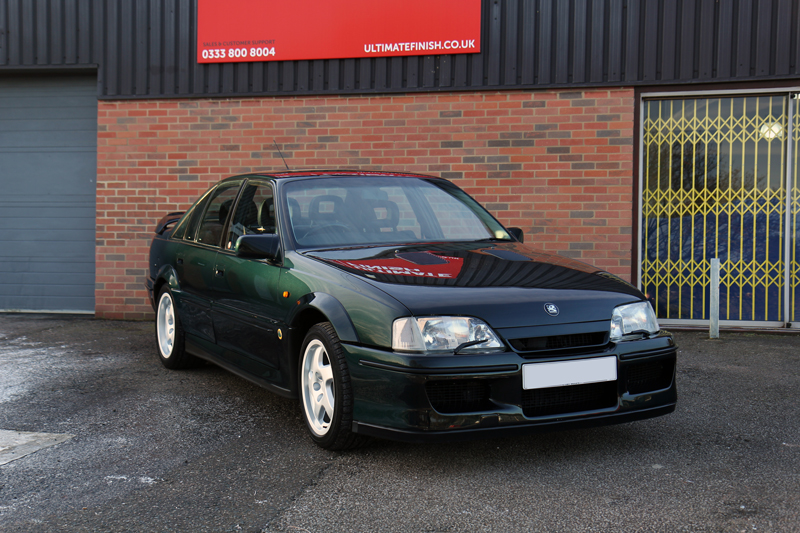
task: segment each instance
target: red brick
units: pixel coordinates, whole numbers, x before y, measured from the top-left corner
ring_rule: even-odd
[[[153,317],[140,276],[126,276],[126,269],[146,270],[151,228],[166,211],[186,209],[208,186],[227,175],[282,167],[282,161],[272,158],[273,140],[282,145],[300,145],[290,150],[289,164],[295,167],[309,166],[418,171],[423,173],[462,172],[458,184],[480,201],[505,203],[506,208],[495,213],[504,223],[525,228],[536,247],[553,252],[569,250],[569,243],[592,243],[578,258],[629,279],[631,261],[632,145],[608,145],[608,137],[597,137],[597,130],[619,130],[622,138],[634,138],[634,101],[632,89],[585,91],[580,98],[559,98],[560,91],[479,92],[368,97],[317,97],[123,101],[103,101],[98,104],[98,158],[96,315],[109,318],[143,319]],[[570,146],[570,153],[595,164],[593,169],[571,169],[569,161],[559,161],[559,154],[546,154],[547,147]],[[613,122],[598,122],[597,115],[619,114]],[[546,107],[522,107],[530,101],[545,101]],[[459,147],[442,146],[443,141],[463,141]],[[319,142],[320,136],[335,136],[336,142]],[[484,156],[482,161],[464,162],[470,156]],[[196,181],[180,181],[185,174],[196,176]],[[179,165],[188,159],[195,162],[189,167]]]

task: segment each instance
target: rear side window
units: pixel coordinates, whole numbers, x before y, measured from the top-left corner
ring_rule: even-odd
[[[199,222],[200,217],[204,210],[209,197],[209,192],[205,195],[192,206],[183,218],[173,234],[173,237],[177,239],[183,239],[192,241],[195,239],[197,226]]]
[[[210,195],[197,231],[196,242],[215,246],[219,246],[226,221],[231,210],[242,183],[240,180],[233,182],[226,182],[218,186]]]
[[[188,220],[191,216],[191,212],[185,215],[182,219],[180,224],[175,229],[172,234],[172,238],[177,239],[183,239],[185,234],[186,228],[188,225]]]

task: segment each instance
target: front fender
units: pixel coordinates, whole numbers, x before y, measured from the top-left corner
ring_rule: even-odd
[[[300,304],[294,307],[287,320],[288,324],[295,324],[297,318],[306,310],[310,308],[317,310],[326,316],[333,326],[342,342],[359,343],[360,341],[353,323],[344,306],[335,298],[328,293],[315,292],[303,296],[300,300]]]

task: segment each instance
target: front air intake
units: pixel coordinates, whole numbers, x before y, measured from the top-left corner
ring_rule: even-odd
[[[632,364],[627,367],[627,391],[631,394],[638,394],[660,390],[668,388],[671,384],[673,379],[675,365],[674,360],[662,360]]]
[[[617,389],[617,381],[606,382],[528,390],[523,391],[522,398],[523,414],[527,417],[536,417],[599,410],[614,407],[618,404]]]
[[[456,379],[454,380],[430,381],[426,383],[426,390],[429,401],[435,410],[444,414],[490,410],[493,406],[489,400],[490,389],[487,381],[474,379]]]

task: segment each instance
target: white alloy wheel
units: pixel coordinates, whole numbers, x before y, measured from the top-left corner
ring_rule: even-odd
[[[174,352],[176,333],[176,323],[174,305],[172,298],[168,290],[162,293],[159,302],[156,321],[158,346],[161,354],[164,359],[168,359]]]
[[[321,437],[327,434],[333,421],[335,400],[334,390],[335,390],[334,376],[330,358],[323,343],[318,339],[313,339],[308,344],[303,355],[301,382],[304,412],[309,426],[314,434]]]

